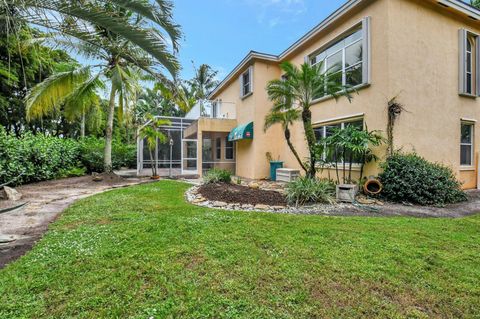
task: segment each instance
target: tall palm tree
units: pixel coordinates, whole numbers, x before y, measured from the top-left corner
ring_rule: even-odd
[[[140,15],[138,8],[134,11],[126,10],[124,5],[116,5],[117,1],[110,3],[104,4],[105,10],[136,30],[142,30],[156,35],[156,41],[144,44],[130,38],[97,25],[90,26],[95,30],[86,35],[89,38],[95,38],[94,43],[85,40],[75,41],[64,39],[61,35],[54,38],[55,43],[73,50],[89,59],[102,62],[96,64],[78,68],[72,71],[59,73],[33,88],[29,93],[26,100],[27,113],[29,117],[40,117],[56,109],[62,103],[71,103],[72,107],[79,107],[74,97],[95,89],[98,81],[106,80],[110,83],[109,103],[105,133],[104,170],[108,173],[112,172],[112,161],[111,156],[113,123],[116,103],[118,98],[118,116],[121,121],[123,117],[124,109],[136,101],[136,93],[138,89],[139,71],[143,72],[164,80],[163,75],[154,69],[158,64],[169,70],[174,77],[179,66],[175,57],[170,51],[165,37],[161,32],[159,28],[153,29],[148,26],[148,21],[153,21],[162,26],[170,36],[173,44],[177,41],[178,32],[169,29],[174,25],[170,20],[170,16],[162,14],[160,17],[166,21],[161,22],[158,15],[163,5],[168,7],[170,2],[162,0],[156,0],[159,8],[151,12],[150,4]],[[82,27],[73,22],[70,26],[70,33],[81,34]],[[154,56],[150,51],[154,42],[157,51]],[[135,1],[123,1],[131,6]],[[89,76],[92,71],[93,75]]]
[[[284,78],[270,81],[267,85],[267,93],[269,97],[277,106],[284,104],[284,111],[294,108],[300,112],[309,152],[309,157],[307,165],[307,176],[313,178],[316,173],[316,164],[318,152],[316,146],[317,142],[312,123],[311,107],[315,99],[326,96],[332,96],[336,99],[341,96],[346,96],[350,102],[351,98],[350,94],[352,90],[350,87],[342,85],[339,79],[341,73],[333,73],[334,68],[324,71],[323,62],[313,66],[308,63],[304,63],[299,68],[290,62],[284,62],[279,65],[284,73]]]
[[[218,81],[216,79],[217,74],[218,76],[218,71],[213,70],[210,66],[206,64],[202,64],[197,70],[194,65],[195,71],[195,76],[188,82],[192,88],[195,92],[195,97],[200,100],[204,100],[217,85]]]

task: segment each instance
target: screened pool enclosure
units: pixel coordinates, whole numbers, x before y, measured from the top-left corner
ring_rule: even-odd
[[[191,125],[195,120],[175,117],[156,117],[162,119],[169,120],[172,125],[165,125],[157,128],[167,136],[167,143],[161,143],[158,139],[153,154],[153,160],[150,156],[148,146],[145,140],[139,137],[137,140],[137,175],[151,175],[151,169],[153,165],[157,167],[158,175],[165,176],[171,175],[197,174],[197,141],[192,139],[184,139],[184,130]],[[149,120],[143,127],[150,124]]]

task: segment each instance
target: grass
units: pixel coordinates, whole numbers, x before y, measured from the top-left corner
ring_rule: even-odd
[[[172,181],[161,182],[116,190],[85,199],[70,207],[51,227],[49,231],[29,254],[0,271],[0,318],[303,318],[405,318],[469,318],[480,317],[480,216],[461,219],[351,218],[282,215],[262,213],[229,212],[195,207],[184,202],[183,193],[189,185]]]

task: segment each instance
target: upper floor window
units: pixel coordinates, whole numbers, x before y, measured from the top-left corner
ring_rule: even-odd
[[[370,18],[365,18],[361,24],[350,30],[346,33],[338,40],[315,53],[309,56],[309,62],[313,65],[320,65],[323,72],[328,72],[334,81],[343,86],[357,86],[369,82],[368,63],[369,58],[369,28]]]
[[[460,33],[460,48],[459,50],[460,54],[459,61],[460,61],[459,68],[459,93],[466,95],[476,96],[480,95],[479,77],[480,73],[479,52],[479,36],[461,28]]]
[[[252,73],[252,66],[250,66],[240,77],[240,94],[242,98],[243,98],[253,93],[252,78],[253,80]]]

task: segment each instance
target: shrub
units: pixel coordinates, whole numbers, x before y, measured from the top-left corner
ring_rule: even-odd
[[[60,178],[75,177],[84,176],[86,173],[86,169],[83,167],[71,167],[73,168],[65,169],[60,169],[55,178]]]
[[[382,194],[386,199],[395,202],[408,202],[413,204],[426,205],[441,205],[463,201],[467,199],[466,195],[461,189],[461,184],[455,177],[452,170],[448,167],[437,163],[431,163],[416,154],[402,154],[398,153],[389,157],[381,166],[384,172],[380,174],[380,179],[384,187]]]
[[[78,165],[79,151],[78,143],[71,139],[65,139],[40,135],[34,135],[30,133],[25,134],[22,138],[17,138],[12,135],[8,134],[0,127],[0,184],[14,180],[13,185],[25,183],[34,182],[56,178],[60,170],[68,170]]]
[[[86,168],[88,172],[102,172],[104,169],[104,150],[105,142],[103,138],[87,137],[79,141],[80,147],[80,160],[82,164]],[[136,167],[136,146],[134,145],[121,143],[120,141],[114,140],[112,144],[112,165],[113,169],[117,169],[124,167],[132,168]]]
[[[222,169],[215,169],[215,168],[210,170],[205,174],[203,178],[204,182],[208,184],[211,183],[218,183],[222,182],[226,183],[230,183],[232,174],[230,171]]]
[[[328,180],[324,179],[311,178],[303,176],[305,177],[300,177],[293,181],[288,183],[286,187],[286,197],[289,204],[299,205],[303,205],[307,203],[332,203],[333,201],[335,191],[335,187],[334,183]]]

